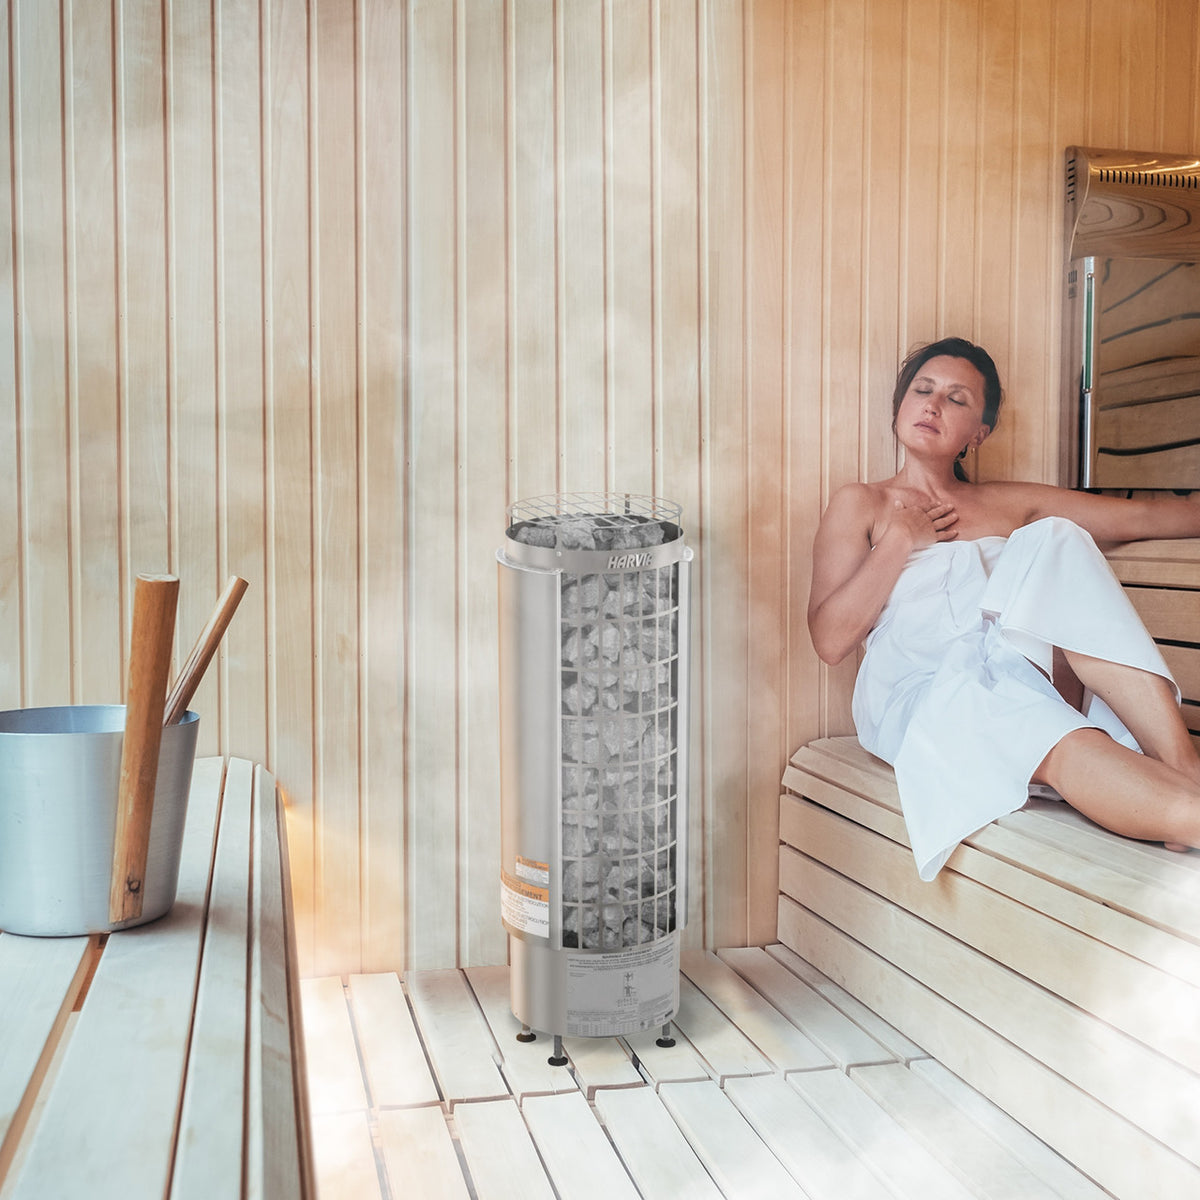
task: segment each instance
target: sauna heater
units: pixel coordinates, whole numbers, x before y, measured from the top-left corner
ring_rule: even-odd
[[[690,550],[684,546],[679,506],[649,496],[578,492],[526,500],[511,506],[504,545],[498,553],[501,781],[501,917],[509,935],[511,1007],[528,1041],[538,1029],[555,1037],[554,1062],[564,1062],[561,1037],[614,1036],[661,1028],[661,1040],[668,1042],[679,996],[679,945],[686,914]]]

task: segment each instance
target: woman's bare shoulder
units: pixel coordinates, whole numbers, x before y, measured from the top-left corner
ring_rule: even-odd
[[[826,511],[842,517],[851,518],[855,516],[873,516],[883,503],[887,495],[887,485],[883,483],[852,482],[843,485],[836,490],[831,498]]]
[[[841,486],[832,495],[820,521],[819,536],[855,537],[867,538],[883,506],[883,495],[878,484],[851,482]]]

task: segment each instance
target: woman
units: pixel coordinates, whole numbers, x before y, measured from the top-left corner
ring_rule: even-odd
[[[1178,688],[1094,542],[1200,536],[1200,505],[1183,498],[1131,500],[1020,482],[970,483],[959,465],[967,450],[981,444],[996,425],[1002,393],[995,365],[986,351],[961,338],[948,338],[915,351],[902,366],[893,398],[894,431],[905,452],[902,470],[883,482],[846,485],[833,496],[816,534],[808,626],[821,659],[835,665],[867,639],[852,708],[863,747],[892,764],[921,878],[932,878],[961,839],[1025,802],[1030,784],[1047,785],[1091,819],[1114,832],[1183,850],[1200,846],[1200,761],[1180,714]]]

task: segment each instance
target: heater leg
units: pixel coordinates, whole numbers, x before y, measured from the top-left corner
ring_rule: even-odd
[[[562,1066],[567,1065],[568,1059],[563,1050],[562,1039],[561,1035],[554,1035],[554,1054],[548,1058],[548,1063],[553,1066]]]
[[[515,1035],[518,1042],[526,1043],[536,1041],[536,1034],[531,1030],[529,1026],[523,1024],[521,1031]]]
[[[675,1040],[671,1033],[671,1023],[669,1022],[663,1025],[660,1037],[656,1041],[656,1045],[662,1048],[669,1048],[675,1046]]]

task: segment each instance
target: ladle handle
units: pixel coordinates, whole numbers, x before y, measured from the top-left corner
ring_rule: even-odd
[[[162,729],[162,713],[169,672],[179,581],[171,575],[139,575],[136,579],[126,701],[126,721],[120,769],[116,829],[111,880],[109,918],[112,924],[137,919],[142,913],[146,865]]]
[[[192,650],[167,700],[163,720],[164,725],[174,724],[183,716],[248,586],[248,581],[235,575],[230,577],[211,617]]]

